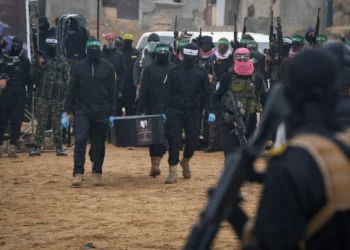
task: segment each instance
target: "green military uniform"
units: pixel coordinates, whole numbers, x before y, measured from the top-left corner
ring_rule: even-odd
[[[37,146],[36,150],[30,153],[30,156],[35,156],[40,155],[40,151],[43,140],[45,136],[45,130],[48,119],[48,114],[51,113],[52,125],[57,156],[59,155],[59,151],[62,152],[62,138],[61,119],[60,115],[62,112],[62,102],[64,98],[66,89],[70,79],[70,72],[68,62],[62,57],[45,57],[45,68],[42,68],[37,64],[33,66],[30,72],[32,79],[36,76],[37,84],[35,93],[37,102],[36,106],[38,123],[37,129],[36,140]]]

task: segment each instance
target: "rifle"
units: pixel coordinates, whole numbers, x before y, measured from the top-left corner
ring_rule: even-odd
[[[255,172],[253,168],[254,161],[259,157],[265,146],[266,142],[269,138],[276,130],[279,124],[288,117],[291,111],[284,95],[284,90],[281,84],[277,84],[271,89],[270,98],[267,100],[265,112],[263,112],[256,136],[250,138],[247,144],[238,149],[236,152],[228,154],[225,158],[225,164],[223,172],[217,184],[215,189],[210,191],[208,202],[204,210],[200,215],[199,221],[193,228],[183,249],[186,250],[205,250],[210,248],[222,222],[226,220],[231,224],[241,240],[243,236],[243,228],[248,219],[246,215],[239,206],[240,201],[239,192],[240,188],[245,181],[256,182],[262,183],[263,174]]]
[[[277,17],[277,37],[278,57],[278,64],[282,63],[281,62],[282,57],[283,53],[283,35],[282,31],[281,18],[279,17]]]
[[[224,101],[224,105],[233,116],[233,118],[236,124],[235,125],[235,129],[233,130],[229,133],[230,135],[234,133],[236,134],[239,140],[241,145],[247,144],[247,140],[245,136],[246,132],[246,128],[242,117],[244,116],[245,112],[241,103],[237,101],[233,94],[231,90],[227,90],[225,94],[223,99]]]
[[[179,36],[179,33],[177,29],[177,14],[175,17],[175,23],[174,36],[174,40],[173,44],[174,50],[176,50],[178,53],[177,48],[178,50],[177,41],[177,40]]]
[[[320,25],[320,10],[322,9],[318,8],[317,21],[315,27],[315,33],[313,41],[313,45],[316,45],[316,40],[319,33]]]
[[[237,15],[238,14],[234,13],[234,41],[235,43],[238,42],[238,38],[237,25]]]
[[[244,20],[243,28],[242,35],[245,35],[247,30],[246,24],[246,20],[249,18],[245,17]]]

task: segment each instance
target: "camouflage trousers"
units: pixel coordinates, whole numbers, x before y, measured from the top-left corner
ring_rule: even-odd
[[[62,147],[62,133],[61,122],[62,106],[59,101],[55,100],[51,100],[47,98],[38,98],[36,107],[37,111],[36,113],[37,115],[38,124],[36,132],[36,136],[35,138],[38,147],[40,147],[45,137],[45,131],[49,116],[49,113],[51,113],[51,121],[54,139],[55,144],[57,149]]]
[[[213,123],[209,123],[209,137],[208,139],[209,143],[214,144],[217,146],[215,147],[220,147],[221,133],[220,123],[221,122],[217,121]]]

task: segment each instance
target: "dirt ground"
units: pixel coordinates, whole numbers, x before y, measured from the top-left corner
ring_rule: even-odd
[[[82,188],[74,188],[70,186],[72,177],[73,151],[68,149],[69,157],[57,158],[54,153],[44,153],[40,158],[32,158],[24,154],[19,159],[0,158],[0,249],[79,249],[90,241],[97,247],[106,249],[180,249],[184,244],[192,226],[197,220],[200,212],[207,201],[207,189],[215,184],[223,166],[223,153],[207,154],[196,152],[192,162],[192,180],[183,180],[179,166],[178,173],[181,178],[173,185],[165,185],[164,181],[167,176],[167,155],[161,163],[162,176],[158,178],[147,177],[150,168],[148,150],[144,148],[130,150],[107,145],[103,178],[105,186],[99,187],[92,186],[90,164],[86,164],[85,180]],[[229,225],[224,224],[215,243],[215,249],[240,249],[240,245]],[[243,188],[243,194],[247,201],[242,206],[252,215],[256,208],[257,200],[261,190],[259,186],[250,184]]]

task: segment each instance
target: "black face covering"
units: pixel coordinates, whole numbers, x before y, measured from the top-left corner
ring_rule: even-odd
[[[90,62],[94,63],[98,63],[100,61],[101,55],[101,50],[99,49],[87,49],[87,57]]]
[[[195,66],[193,65],[195,65],[197,60],[197,56],[194,56],[184,55],[183,65],[187,68],[191,68]]]
[[[40,25],[40,27],[39,27],[41,32],[46,32],[50,27],[50,23],[48,22],[43,23],[45,24]]]
[[[158,53],[156,55],[156,62],[160,65],[167,65],[169,60],[169,54],[167,53],[162,53],[164,54]]]
[[[48,56],[53,58],[54,57],[56,56],[56,46],[47,46],[45,52]]]
[[[288,57],[289,52],[291,48],[291,45],[283,45],[283,55],[284,57]]]
[[[20,48],[22,47],[12,45],[10,52],[10,56],[19,56],[22,49]]]
[[[132,45],[133,41],[131,40],[124,40],[123,44],[124,48],[129,49],[133,48],[132,47]]]

